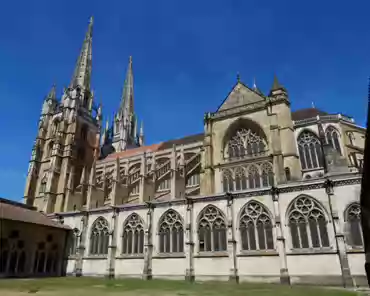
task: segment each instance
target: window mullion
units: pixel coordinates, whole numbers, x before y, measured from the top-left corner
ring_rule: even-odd
[[[307,233],[308,241],[309,248],[313,248],[312,240],[312,236],[309,223],[309,219],[307,217],[306,220],[306,229]]]
[[[316,225],[315,226],[317,230],[319,242],[320,247],[322,248],[323,246],[321,237],[321,233],[318,220],[315,219],[316,223],[315,223]]]
[[[253,221],[253,225],[254,225],[253,229],[255,234],[255,238],[256,250],[259,250],[260,248],[258,233],[257,225],[257,221],[255,221],[257,220]]]

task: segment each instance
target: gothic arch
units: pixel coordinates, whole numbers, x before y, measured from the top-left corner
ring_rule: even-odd
[[[341,137],[341,135],[337,128],[331,125],[329,125],[325,130],[325,136],[327,144],[328,144],[333,148],[341,155],[342,153],[342,149],[340,141]]]
[[[309,169],[314,169],[323,167],[323,158],[322,147],[318,136],[311,130],[305,129],[298,135],[297,139],[297,143],[302,170]]]
[[[93,255],[107,255],[108,253],[109,237],[109,223],[104,217],[100,216],[94,222],[91,227],[90,232],[90,254]]]
[[[160,218],[158,222],[159,251],[161,253],[180,253],[184,252],[184,225],[183,220],[180,214],[176,211],[172,209],[169,209],[163,213]]]
[[[135,170],[135,169],[140,168],[141,164],[140,163],[136,163],[131,165],[130,164],[128,172],[131,173]]]
[[[231,123],[227,129],[223,137],[223,154],[224,158],[229,158],[242,157],[248,155],[253,155],[265,152],[269,149],[268,144],[267,137],[263,129],[259,124],[254,121],[250,119],[244,118],[240,118]]]
[[[345,210],[344,213],[344,217],[345,225],[347,236],[347,242],[350,246],[359,248],[358,247],[362,248],[364,244],[363,239],[362,231],[361,216],[361,207],[359,203],[358,202],[354,202],[350,204],[349,204]]]
[[[257,250],[270,250],[274,249],[274,243],[273,226],[274,228],[273,216],[266,206],[259,202],[255,200],[251,200],[244,205],[241,209],[238,215],[238,228],[241,241],[241,249],[246,251]]]
[[[127,217],[123,223],[122,234],[122,247],[121,252],[125,255],[134,255],[143,254],[144,246],[144,234],[145,228],[143,219],[136,213],[132,213]]]
[[[213,205],[209,204],[202,209],[197,218],[198,243],[199,251],[204,252],[227,251],[227,222],[225,214],[217,207]]]
[[[300,195],[292,200],[286,211],[286,224],[289,228],[291,241],[291,245],[293,249],[321,248],[326,247],[330,247],[330,244],[328,232],[328,224],[330,220],[326,209],[319,201],[312,197],[307,195]]]

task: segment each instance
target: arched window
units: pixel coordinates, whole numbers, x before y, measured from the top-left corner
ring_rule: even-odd
[[[303,170],[308,169],[320,168],[323,167],[323,158],[321,145],[319,139],[312,132],[308,131],[304,131],[299,135],[298,140],[298,145],[299,153],[301,164]]]
[[[79,234],[79,230],[76,228],[72,231],[70,239],[69,251],[69,255],[75,255],[77,252],[78,248]]]
[[[209,204],[200,214],[198,225],[199,245],[199,251],[205,251],[209,252],[220,251],[227,251],[227,238],[226,234],[227,232],[225,218],[221,211],[216,207]]]
[[[258,169],[257,166],[253,165],[250,165],[248,169],[248,174],[249,188],[252,189],[256,188],[260,188],[261,186],[260,174]]]
[[[45,174],[41,181],[39,192],[39,195],[43,195],[45,193],[47,182],[47,178]]]
[[[353,132],[348,132],[348,134],[347,134],[351,145],[354,146],[355,146],[355,137]]]
[[[159,253],[180,253],[184,252],[184,234],[182,220],[179,214],[175,210],[170,209],[163,214],[159,222]]]
[[[351,205],[350,205],[346,211],[345,217],[346,219],[348,230],[348,244],[352,246],[353,247],[363,247],[362,225],[361,224],[361,209],[359,204],[355,203]]]
[[[328,144],[333,148],[338,151],[338,152],[341,156],[341,148],[339,140],[339,134],[337,130],[332,126],[330,126],[326,129],[325,133],[326,139],[327,144]]]
[[[267,162],[263,162],[261,166],[262,178],[262,186],[264,187],[273,186],[274,184],[274,177],[272,164]]]
[[[249,129],[242,128],[242,129],[237,130],[233,137],[230,140],[227,145],[228,158],[235,158],[255,155],[266,151],[266,142],[261,136]]]
[[[234,187],[233,180],[232,172],[230,170],[226,169],[224,170],[223,171],[223,186],[224,192],[230,192],[234,191]]]
[[[259,250],[274,249],[272,226],[272,223],[268,213],[264,206],[257,202],[251,201],[246,204],[243,208],[241,213],[239,226],[243,250]]]
[[[132,213],[126,220],[123,227],[122,244],[122,254],[128,255],[137,254],[143,254],[144,244],[144,224],[141,218],[136,213]]]
[[[327,222],[323,211],[318,203],[313,198],[306,196],[302,196],[296,199],[295,199],[289,210],[289,224],[291,235],[293,248],[301,249],[302,248],[313,248],[330,247],[327,230]]]
[[[289,181],[291,180],[291,174],[290,169],[291,168],[287,167],[285,169],[286,180]]]
[[[93,255],[104,255],[108,254],[109,236],[109,228],[107,220],[102,217],[98,217],[92,226],[90,240],[90,254]]]
[[[237,167],[235,170],[235,190],[243,190],[247,189],[247,180],[246,176],[245,169],[241,167]]]
[[[47,156],[48,157],[52,156],[52,154],[54,143],[53,141],[50,141],[48,145]]]

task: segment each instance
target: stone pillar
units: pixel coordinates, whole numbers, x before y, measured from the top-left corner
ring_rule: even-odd
[[[352,278],[349,266],[347,254],[347,247],[345,241],[344,234],[342,231],[343,228],[341,226],[337,208],[334,197],[334,186],[333,182],[328,178],[325,182],[325,187],[328,198],[329,208],[335,236],[337,251],[341,268],[342,278],[342,282],[344,287],[355,287],[354,279]]]
[[[67,184],[65,200],[64,205],[64,212],[68,212],[70,209],[70,203],[74,186],[74,180],[75,170],[75,166],[72,166],[71,171],[70,169],[69,179]]]
[[[227,229],[227,248],[229,256],[230,262],[230,271],[229,280],[239,282],[239,278],[237,264],[236,249],[235,226],[234,200],[232,194],[227,194]]]
[[[185,253],[187,265],[185,279],[192,282],[195,280],[194,267],[194,252],[193,227],[194,223],[193,218],[193,200],[190,198],[186,198],[187,206],[185,218]]]
[[[107,270],[106,277],[110,279],[115,277],[115,261],[117,245],[117,235],[118,215],[119,211],[115,208],[113,208],[111,220],[110,224],[109,241],[108,249],[107,266]]]
[[[281,213],[279,199],[279,191],[277,187],[273,187],[271,191],[272,198],[273,202],[273,212],[275,220],[275,225],[276,245],[279,256],[280,262],[280,282],[283,284],[290,284],[290,278],[287,265],[286,249],[285,244],[285,239],[281,222]]]
[[[82,219],[81,217],[81,222],[79,238],[79,244],[77,250],[77,257],[75,263],[75,268],[74,272],[76,277],[78,277],[82,276],[83,270],[83,257],[85,256],[85,252],[88,227],[88,222],[89,216],[88,212],[84,212]]]
[[[147,172],[147,160],[146,153],[144,152],[141,158],[141,164],[140,173],[141,175],[139,193],[139,203],[143,203],[145,198],[145,187]]]
[[[111,201],[111,205],[114,206],[117,204],[118,198],[118,194],[120,183],[120,161],[118,157],[116,158],[116,162],[113,174],[112,186],[112,190],[111,197],[112,195]]]
[[[177,160],[176,145],[173,145],[172,149],[171,158],[171,190],[170,199],[175,199],[176,197],[177,192],[176,191],[177,183],[176,185],[177,177]]]
[[[144,241],[144,262],[143,279],[147,280],[151,280],[152,278],[152,253],[153,249],[152,238],[152,220],[154,208],[153,204],[149,202],[147,202],[148,210],[147,212],[146,225]]]
[[[92,208],[92,196],[95,190],[96,186],[96,162],[94,161],[91,169],[89,178],[87,194],[87,199],[86,206],[87,210],[93,209]]]
[[[286,183],[286,179],[284,167],[284,163],[281,145],[281,140],[279,127],[278,122],[277,114],[272,112],[272,106],[267,106],[267,115],[269,116],[270,124],[270,131],[271,135],[270,142],[270,147],[269,147],[272,152],[273,158],[274,173],[277,185],[278,184]]]
[[[212,143],[212,125],[209,113],[206,113],[204,120],[204,129],[205,133],[203,145],[202,158],[202,163],[200,191],[201,195],[208,195],[213,194],[215,190],[214,185],[214,178],[213,159],[212,152],[213,154]]]

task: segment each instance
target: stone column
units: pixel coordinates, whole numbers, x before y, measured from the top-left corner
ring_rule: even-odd
[[[108,249],[107,264],[107,270],[106,277],[110,279],[115,277],[115,261],[117,245],[117,233],[118,217],[118,213],[119,213],[118,209],[113,207],[112,215],[110,224],[109,241]]]
[[[185,218],[185,253],[187,265],[185,279],[192,282],[195,280],[194,267],[194,252],[193,227],[194,223],[193,218],[193,200],[190,198],[186,198],[187,206]]]
[[[83,258],[85,254],[86,242],[88,226],[88,222],[89,216],[88,212],[84,212],[83,215],[81,219],[81,223],[79,239],[79,244],[77,250],[77,257],[75,263],[75,268],[74,272],[76,277],[78,277],[82,276],[83,270]]]
[[[333,226],[335,236],[337,251],[338,253],[342,276],[342,282],[344,287],[355,287],[354,279],[352,278],[349,266],[347,254],[347,247],[345,241],[344,234],[342,231],[343,228],[341,226],[337,208],[334,197],[334,186],[333,182],[328,178],[325,182],[325,187],[328,198],[329,208]]]
[[[148,210],[147,212],[146,225],[144,241],[144,262],[143,279],[147,280],[151,280],[152,278],[152,253],[153,249],[152,238],[152,220],[154,208],[153,204],[149,202],[147,202]]]
[[[200,177],[201,177],[200,187],[200,191],[201,195],[208,195],[213,194],[215,189],[214,186],[214,178],[213,159],[212,152],[213,154],[212,145],[212,124],[210,116],[210,113],[206,113],[204,120],[204,129],[205,133],[203,145],[202,158],[202,168]]]
[[[176,185],[177,177],[177,160],[176,145],[173,145],[172,149],[171,158],[171,194],[170,199],[175,199],[176,197],[177,192],[176,191],[177,183]]]
[[[111,205],[114,206],[117,204],[118,200],[118,194],[120,183],[120,161],[118,157],[117,156],[115,166],[112,178],[113,178],[112,182]]]
[[[227,205],[227,248],[229,256],[230,262],[230,271],[229,280],[239,282],[239,278],[237,264],[236,249],[235,226],[234,202],[233,195],[229,193],[226,197]]]
[[[272,198],[273,202],[273,212],[275,220],[275,225],[276,245],[279,256],[280,262],[280,282],[283,284],[290,284],[290,278],[287,265],[286,249],[285,244],[285,239],[281,222],[281,213],[279,199],[279,188],[273,187],[271,191]]]
[[[72,166],[71,171],[70,169],[69,179],[67,184],[65,200],[64,205],[64,212],[68,212],[70,209],[70,203],[72,195],[74,188],[74,180],[75,170],[75,166]]]
[[[146,153],[144,152],[141,158],[141,164],[140,173],[141,175],[139,193],[139,202],[142,203],[144,202],[146,189],[145,187],[146,183],[147,169],[147,160]]]

